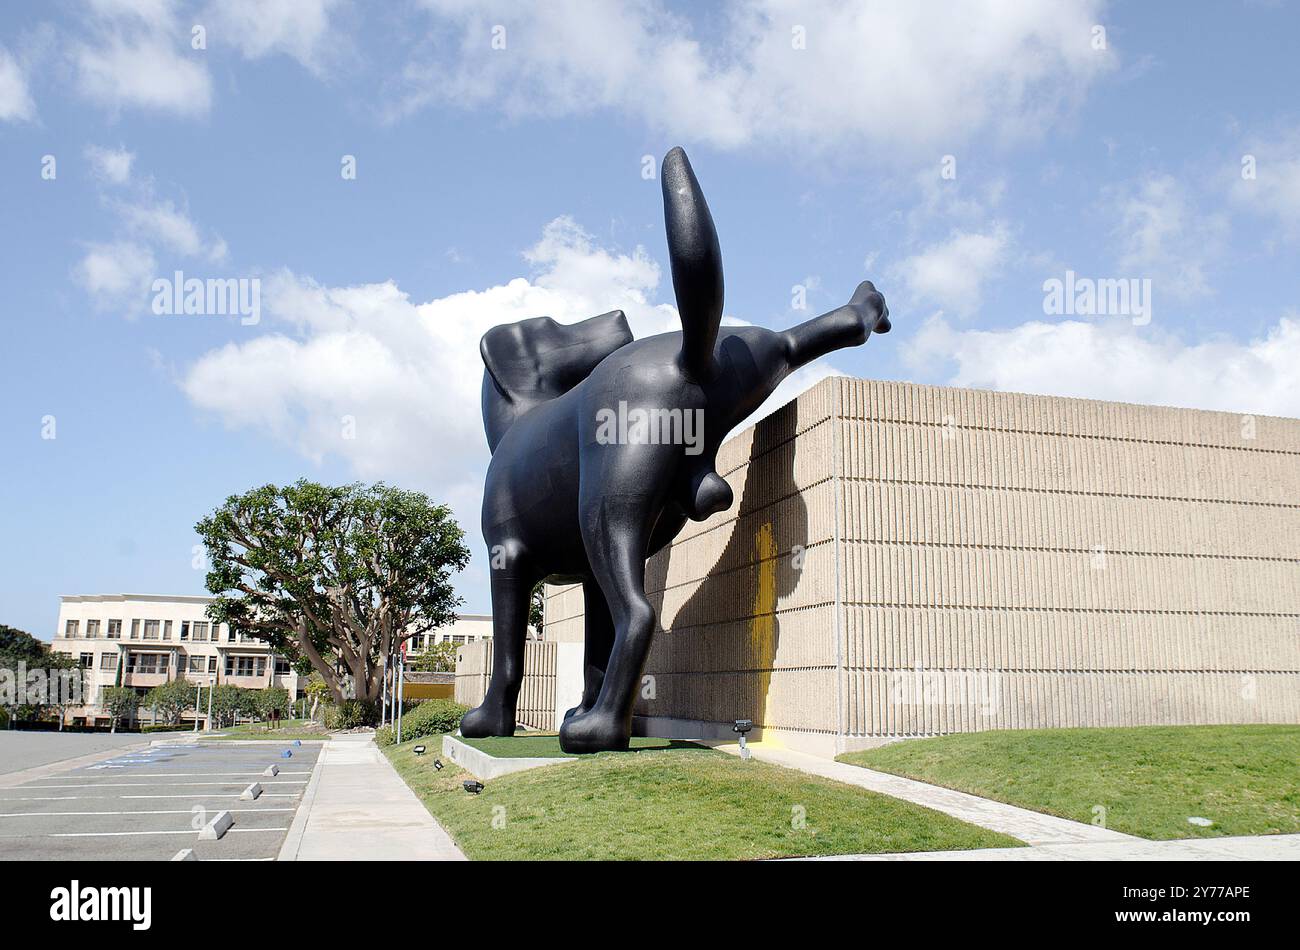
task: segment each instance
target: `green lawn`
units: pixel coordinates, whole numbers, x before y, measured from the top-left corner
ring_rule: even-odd
[[[561,750],[557,734],[540,734],[530,733],[519,733],[512,737],[498,737],[467,739],[462,737],[455,737],[460,741],[497,758],[524,758],[531,757],[544,758],[577,757]],[[630,744],[632,750],[680,748],[698,748],[694,743],[663,739],[633,737]]]
[[[1107,828],[1152,839],[1163,839],[1300,832],[1300,727],[1285,725],[1244,725],[1071,729],[985,732],[907,741],[873,750],[842,755],[840,761],[913,778],[1079,821],[1091,822],[1102,806]],[[1214,825],[1205,828],[1188,823],[1189,816],[1210,819]]]
[[[421,739],[383,749],[398,771],[471,859],[595,860],[750,859],[828,854],[943,850],[1018,846],[1017,840],[964,823],[942,814],[857,788],[756,761],[742,762],[739,758],[702,747],[649,748],[633,753],[601,753],[558,768],[541,768],[490,780],[480,795],[468,795],[461,786],[470,775],[444,759],[444,771],[433,770],[434,750],[418,758],[411,750]]]
[[[202,738],[214,740],[268,740],[272,741],[313,740],[329,739],[329,733],[321,726],[309,720],[285,720],[279,729],[269,729],[269,723],[248,723],[220,729],[211,734],[201,732],[197,734]]]

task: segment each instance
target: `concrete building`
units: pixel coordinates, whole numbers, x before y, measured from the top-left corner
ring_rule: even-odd
[[[103,688],[118,685],[131,687],[142,693],[171,679],[182,677],[198,685],[227,684],[256,689],[282,685],[295,700],[306,679],[297,676],[286,660],[275,656],[270,647],[261,641],[233,634],[226,625],[212,623],[205,613],[213,598],[198,596],[126,594],[62,595],[57,630],[51,646],[55,651],[78,657],[86,673],[86,705],[68,709],[66,715],[72,724],[109,725],[109,717],[100,704]],[[193,723],[192,711],[185,715]]]
[[[205,687],[213,682],[257,689],[281,685],[296,700],[307,679],[296,674],[287,660],[277,657],[266,643],[231,633],[228,626],[211,623],[205,612],[213,598],[204,596],[117,594],[113,595],[64,595],[61,600],[57,631],[52,643],[53,650],[78,657],[86,673],[86,705],[67,709],[69,723],[109,726],[109,717],[99,701],[105,686],[124,685],[143,693],[178,676]],[[433,643],[446,642],[463,645],[492,639],[491,615],[463,614],[452,625],[410,639],[407,656],[413,657]],[[430,695],[451,695],[450,682]],[[148,710],[141,709],[140,716],[148,718]],[[192,723],[193,712],[184,715]],[[412,696],[422,692],[413,687]]]
[[[415,656],[431,645],[448,642],[459,645],[492,639],[493,631],[491,614],[459,614],[453,625],[411,637],[408,641],[407,656]]]
[[[728,735],[734,719],[753,719],[762,737],[827,755],[905,737],[988,729],[1190,723],[1300,722],[1300,420],[837,378],[828,379],[722,447],[717,466],[738,499],[731,510],[687,529],[648,565],[647,586],[660,623],[637,710],[639,731],[670,736]],[[579,587],[552,587],[546,601],[546,639],[558,641],[554,677],[555,706],[563,711],[580,696],[583,598]]]

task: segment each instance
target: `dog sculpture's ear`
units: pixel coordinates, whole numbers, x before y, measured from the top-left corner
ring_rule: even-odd
[[[623,311],[612,311],[575,324],[563,325],[548,317],[533,318],[492,328],[481,338],[480,351],[487,373],[483,389],[483,414],[489,445],[494,449],[504,432],[521,414],[534,406],[563,394],[585,379],[600,361],[633,339]]]
[[[724,287],[721,252],[715,227],[701,189],[684,150],[675,146],[664,158],[661,173],[667,239],[675,294],[683,329],[682,365],[689,377],[704,381],[712,372],[714,347],[723,310]]]

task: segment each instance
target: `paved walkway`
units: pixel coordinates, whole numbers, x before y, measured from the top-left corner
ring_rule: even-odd
[[[761,742],[748,744],[753,756],[760,760],[814,774],[888,795],[939,811],[974,825],[1006,834],[1032,845],[1122,843],[1140,842],[1146,840],[1107,829],[1054,816],[917,781],[778,747],[768,746]],[[719,749],[739,755],[738,744],[719,745]]]
[[[326,743],[280,854],[278,860],[466,860],[464,856],[376,746],[370,734],[336,736]]]
[[[1300,861],[1300,835],[1249,836],[1163,841],[1135,838],[1122,842],[1065,843],[1022,848],[990,849],[960,851],[830,856],[800,860],[897,861],[1203,861]]]

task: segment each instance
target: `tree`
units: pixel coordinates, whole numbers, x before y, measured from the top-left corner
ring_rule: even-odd
[[[182,714],[186,709],[193,708],[196,700],[196,686],[183,679],[174,679],[153,688],[144,698],[144,704],[158,709],[171,724],[179,724]]]
[[[138,709],[142,702],[142,698],[136,690],[128,687],[113,686],[103,688],[101,704],[108,713],[111,719],[111,731],[115,733],[119,719],[128,718]]]
[[[80,704],[85,679],[77,658],[51,649],[49,644],[18,628],[0,624],[0,703],[12,706],[16,720],[39,718],[47,706],[60,709],[60,728],[62,724],[62,708],[68,704]]]
[[[263,719],[287,718],[290,707],[290,700],[288,690],[282,687],[270,687],[257,691],[257,703],[259,716]]]
[[[212,717],[215,724],[222,725],[232,722],[236,715],[241,713],[248,715],[256,708],[256,701],[250,695],[251,691],[231,684],[221,684],[214,687],[212,695]]]
[[[304,694],[311,699],[309,718],[315,720],[320,703],[329,697],[329,687],[318,673],[312,672],[304,689]]]
[[[277,652],[293,660],[305,657],[339,703],[351,693],[358,699],[373,703],[381,694],[384,662],[407,638],[452,623],[459,602],[449,578],[470,560],[463,532],[445,505],[433,505],[426,495],[380,484],[333,487],[302,480],[283,488],[269,485],[232,497],[196,526],[213,566],[205,581],[215,599],[207,612],[212,619],[271,644]]]
[[[542,635],[544,623],[544,603],[545,595],[543,582],[539,582],[533,589],[530,598],[528,625],[534,629],[539,639]]]
[[[450,642],[440,642],[429,646],[412,660],[411,669],[422,672],[455,672],[457,653],[456,645]]]

